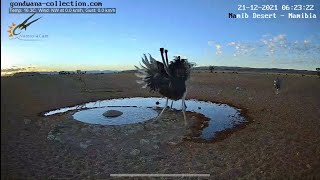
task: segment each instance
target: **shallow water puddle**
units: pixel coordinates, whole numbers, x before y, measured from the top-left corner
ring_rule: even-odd
[[[115,99],[92,102],[77,106],[64,108],[48,112],[43,115],[47,116],[78,109],[81,110],[73,115],[74,119],[87,123],[107,125],[117,125],[137,123],[149,120],[157,116],[159,113],[151,108],[158,107],[162,108],[164,106],[166,99],[164,98],[145,98],[137,97],[135,98],[131,98]],[[220,104],[209,102],[194,100],[186,100],[186,111],[196,112],[202,114],[210,119],[208,127],[204,128],[200,137],[206,140],[212,140],[217,132],[232,128],[247,121],[240,113],[240,109],[237,109],[224,104]],[[122,116],[111,118],[103,117],[103,113],[108,110],[117,110],[123,112]],[[181,100],[174,102],[172,107],[177,110],[181,110]],[[171,99],[168,104],[171,105]]]

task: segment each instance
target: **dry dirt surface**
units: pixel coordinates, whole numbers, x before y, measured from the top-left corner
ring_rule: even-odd
[[[176,111],[166,111],[160,120],[151,120],[144,123],[120,126],[108,126],[87,124],[76,121],[72,118],[72,112],[46,117],[40,116],[43,112],[59,108],[97,100],[126,97],[159,97],[158,93],[150,93],[135,82],[136,78],[133,73],[103,74],[88,74],[81,77],[74,75],[44,75],[25,77],[1,77],[1,179],[123,179],[116,177],[110,177],[110,174],[127,173],[146,174],[210,174],[210,177],[200,178],[173,177],[159,179],[320,179],[320,79],[316,76],[304,76],[292,74],[284,74],[230,73],[226,72],[208,73],[192,73],[189,83],[187,99],[196,99],[224,103],[244,109],[247,117],[250,122],[244,126],[226,134],[218,141],[211,143],[203,143],[191,141],[184,138],[190,133],[190,129],[184,128],[182,112]],[[273,81],[277,75],[282,79],[282,86],[280,94],[276,95],[273,86]],[[192,113],[187,113],[188,121],[197,121],[202,116]],[[131,179],[153,179],[145,177]]]

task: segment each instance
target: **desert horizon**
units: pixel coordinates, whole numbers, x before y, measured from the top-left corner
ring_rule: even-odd
[[[213,66],[215,71],[224,71],[222,70],[229,71],[248,71],[246,72],[252,71],[264,73],[273,73],[271,72],[278,73],[309,73],[314,74],[318,72],[318,68],[314,68],[314,70],[300,69],[276,68],[278,67],[269,68],[257,67],[259,68],[254,67],[250,67],[230,66],[219,66],[209,65],[207,66],[197,66],[192,69],[197,70],[206,70],[210,71],[209,67]],[[72,72],[77,73],[77,71],[79,71],[89,73],[111,73],[118,72],[135,71],[134,67],[133,69],[119,70],[120,69],[114,70],[107,70],[109,69],[99,70],[95,69],[91,70],[83,70],[79,69],[75,70],[63,70],[57,71],[59,70],[45,71],[47,70],[37,71],[33,70],[27,71],[12,71],[15,69],[2,69],[1,74],[2,72],[1,76],[11,76],[18,73],[31,73],[52,74],[59,74],[59,72]]]

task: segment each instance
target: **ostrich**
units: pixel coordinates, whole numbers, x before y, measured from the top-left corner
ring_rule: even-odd
[[[277,77],[274,81],[274,86],[276,90],[276,94],[279,94],[280,86],[280,79]]]
[[[162,63],[156,60],[149,54],[149,61],[144,53],[144,58],[142,58],[143,65],[140,64],[141,68],[136,67],[139,73],[136,73],[136,76],[143,79],[136,82],[140,84],[146,83],[142,88],[150,87],[150,91],[155,91],[166,97],[166,102],[164,107],[161,112],[158,116],[157,119],[163,114],[168,105],[168,99],[175,100],[182,99],[182,110],[184,118],[185,125],[187,126],[185,111],[186,106],[185,103],[185,98],[187,93],[186,82],[190,77],[190,70],[193,64],[188,62],[187,59],[181,59],[180,56],[175,56],[174,60],[169,63],[167,54],[169,50],[164,50],[164,48],[160,48],[161,55],[162,59]],[[164,58],[164,52],[166,58]]]

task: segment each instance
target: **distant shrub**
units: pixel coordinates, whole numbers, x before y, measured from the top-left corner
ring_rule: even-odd
[[[214,70],[214,67],[213,66],[209,66],[209,70],[212,74]]]

